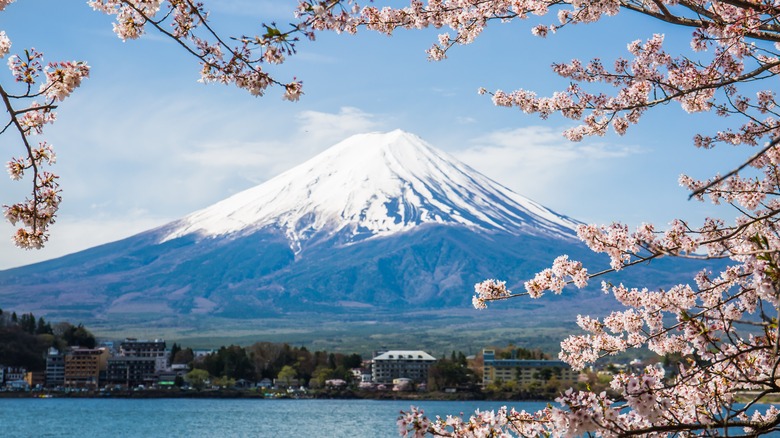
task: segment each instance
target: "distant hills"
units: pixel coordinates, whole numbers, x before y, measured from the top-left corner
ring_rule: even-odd
[[[473,339],[467,331],[483,330],[483,335],[532,341],[534,328],[569,328],[576,313],[604,313],[616,305],[598,291],[578,291],[537,301],[525,300],[491,306],[512,311],[477,311],[469,308],[475,282],[488,278],[503,278],[518,288],[533,273],[548,266],[555,256],[565,253],[601,268],[607,262],[594,256],[574,236],[577,221],[518,195],[413,135],[399,131],[352,136],[306,162],[266,182],[171,223],[128,238],[49,261],[0,272],[0,306],[88,324],[99,332],[200,339],[239,339],[260,336],[273,341],[322,342],[326,338],[337,344],[351,337],[366,343],[422,342],[417,332],[435,333],[431,338],[451,336]],[[665,286],[691,277],[668,272],[662,261],[644,270],[635,279]]]

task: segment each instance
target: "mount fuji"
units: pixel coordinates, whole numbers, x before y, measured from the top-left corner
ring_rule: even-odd
[[[268,181],[166,225],[114,242],[45,262],[0,272],[0,307],[84,323],[108,332],[118,327],[173,330],[180,336],[240,328],[276,333],[303,323],[333,322],[337,330],[354,320],[368,325],[417,315],[454,315],[474,317],[470,304],[475,282],[494,277],[520,282],[549,265],[554,257],[567,252],[572,258],[594,260],[592,254],[577,241],[573,230],[578,222],[517,194],[411,134],[399,130],[352,136],[300,165]],[[554,296],[551,308],[538,304],[525,305],[526,310],[547,309],[553,319],[574,305],[559,306]],[[603,294],[591,294],[590,307],[604,308]],[[587,306],[579,294],[579,310]]]

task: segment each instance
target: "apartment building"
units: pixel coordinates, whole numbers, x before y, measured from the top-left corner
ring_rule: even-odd
[[[374,383],[383,384],[392,384],[395,379],[404,378],[410,379],[416,383],[427,383],[428,377],[428,373],[430,366],[436,362],[435,358],[424,351],[416,350],[394,350],[378,353],[372,360],[372,377]]]
[[[505,382],[514,381],[520,384],[541,383],[545,382],[554,376],[562,383],[572,385],[577,382],[580,373],[574,370],[565,362],[558,360],[526,359],[509,358],[505,359],[496,358],[495,350],[486,348],[483,352],[483,387],[500,381]]]
[[[107,349],[103,348],[98,348],[92,349],[75,347],[71,349],[64,357],[64,384],[69,387],[88,388],[98,388],[100,376],[101,371],[105,371],[109,353]]]

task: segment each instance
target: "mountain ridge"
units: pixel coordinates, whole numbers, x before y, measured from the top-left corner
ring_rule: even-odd
[[[569,237],[578,222],[553,212],[537,203],[514,193],[443,152],[434,148],[415,135],[399,130],[386,133],[371,133],[352,136],[301,164],[263,183],[189,215],[174,224],[162,242],[191,233],[210,237],[244,232],[277,226],[284,232],[296,252],[300,250],[301,243],[323,232],[329,235],[342,233],[346,243],[402,232],[424,223],[458,224],[487,230],[496,229],[511,232],[549,233]]]
[[[592,253],[575,238],[572,228],[579,223],[512,192],[403,130],[384,134],[372,133],[352,137],[273,179],[168,224],[119,240],[46,262],[0,271],[0,307],[44,316],[82,322],[101,332],[148,333],[143,330],[188,335],[266,333],[275,336],[322,336],[321,327],[326,321],[333,336],[371,336],[372,330],[412,332],[423,327],[440,332],[449,328],[498,326],[501,330],[522,325],[560,329],[562,319],[581,313],[607,312],[617,306],[596,287],[532,302],[518,301],[518,315],[484,320],[484,314],[470,307],[474,284],[486,278],[506,279],[511,289],[522,290],[522,282],[548,266],[557,255],[566,254],[591,266],[608,266],[606,258]],[[662,260],[631,279],[665,287],[677,281],[677,273],[665,273]]]

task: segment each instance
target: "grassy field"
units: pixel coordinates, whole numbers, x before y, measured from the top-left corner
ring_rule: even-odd
[[[349,353],[356,352],[365,356],[378,349],[423,349],[437,356],[448,355],[454,350],[473,355],[486,347],[512,344],[526,348],[539,348],[552,353],[558,351],[560,342],[566,335],[577,329],[573,315],[568,322],[555,315],[539,315],[534,312],[520,312],[504,310],[477,312],[466,310],[458,314],[454,311],[376,315],[322,315],[306,313],[277,318],[208,320],[208,324],[198,324],[197,320],[180,321],[176,324],[163,320],[140,327],[122,323],[121,319],[88,327],[102,339],[118,339],[133,337],[148,339],[161,338],[194,348],[208,349],[230,344],[249,345],[255,342],[284,342],[297,346],[304,346],[312,350],[323,350]]]

